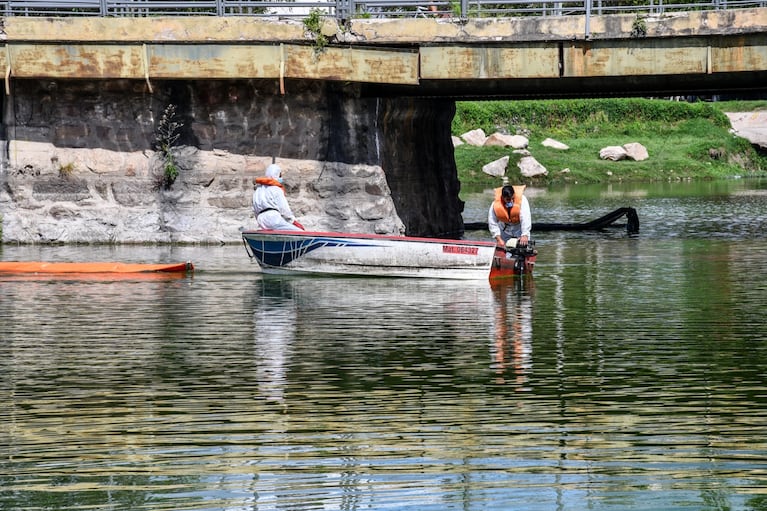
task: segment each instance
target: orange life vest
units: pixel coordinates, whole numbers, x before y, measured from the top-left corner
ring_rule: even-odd
[[[493,204],[494,211],[498,220],[504,223],[516,224],[520,222],[520,213],[523,193],[526,186],[524,185],[513,185],[514,193],[512,208],[507,208],[502,199],[502,187],[496,188],[495,191],[495,198]]]
[[[264,176],[256,178],[255,182],[260,185],[273,186],[277,186],[284,191],[284,187],[282,183],[280,183],[277,179],[269,177],[262,177]]]

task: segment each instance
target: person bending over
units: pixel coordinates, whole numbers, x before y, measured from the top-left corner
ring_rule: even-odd
[[[495,198],[488,211],[488,227],[491,234],[495,239],[499,247],[505,247],[507,241],[511,238],[518,238],[518,245],[527,245],[529,241],[532,222],[530,208],[527,199],[523,194],[525,185],[515,186],[507,185],[495,190]]]

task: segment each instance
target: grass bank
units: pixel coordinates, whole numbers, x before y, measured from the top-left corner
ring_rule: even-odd
[[[461,145],[454,149],[459,178],[465,190],[498,185],[499,179],[482,173],[481,166],[507,155],[511,156],[507,174],[511,181],[543,186],[556,183],[585,183],[635,181],[667,181],[767,174],[767,157],[758,153],[749,141],[730,134],[730,122],[724,112],[750,111],[767,108],[767,101],[741,102],[687,102],[632,98],[622,99],[459,102],[452,126],[452,133],[457,136],[480,127],[489,135],[495,131],[528,136],[530,153],[548,170],[548,176],[532,179],[522,178],[516,165],[520,156],[513,154],[510,148]],[[644,161],[608,161],[599,159],[599,149],[638,141],[647,148],[650,158]],[[562,151],[541,146],[545,138],[553,138],[568,145],[571,149]]]

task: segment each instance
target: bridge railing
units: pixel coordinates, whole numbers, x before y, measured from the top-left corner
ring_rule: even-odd
[[[669,11],[716,10],[755,7],[767,7],[767,0],[718,0],[698,1],[676,0],[646,0],[642,4],[632,0],[312,0],[308,1],[272,0],[12,0],[0,0],[0,16],[98,16],[125,17],[171,15],[250,16],[271,16],[304,18],[315,9],[322,15],[341,19],[364,18],[464,18],[531,16],[556,16],[622,13],[659,14]]]

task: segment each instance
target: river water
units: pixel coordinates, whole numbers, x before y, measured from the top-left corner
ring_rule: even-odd
[[[623,205],[637,208],[641,224],[639,236],[628,236],[622,228],[586,233],[542,232],[535,235],[539,254],[535,277],[491,287],[487,282],[261,276],[241,246],[183,247],[1,246],[1,260],[174,262],[192,260],[196,273],[185,277],[67,278],[0,276],[0,510],[600,510],[767,510],[767,503],[767,180],[731,180],[711,183],[529,190],[536,222],[588,221]],[[467,194],[466,221],[482,221],[490,199],[489,193]]]

